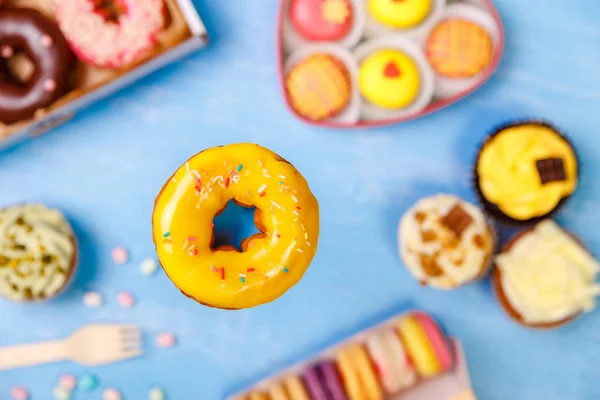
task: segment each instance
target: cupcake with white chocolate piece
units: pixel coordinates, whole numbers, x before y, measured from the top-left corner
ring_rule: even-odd
[[[77,247],[75,238],[72,228],[63,215],[58,210],[50,209],[42,205],[25,204],[0,210],[0,296],[15,302],[22,302],[41,301],[54,297],[64,290],[73,276],[77,260]]]
[[[449,194],[439,194],[419,200],[403,217],[399,226],[398,238],[401,257],[410,273],[424,286],[430,286],[440,289],[453,289],[484,277],[490,268],[496,239],[495,233],[480,210],[474,205]]]
[[[582,313],[592,311],[595,307],[595,297],[600,295],[600,284],[594,282],[600,269],[600,265],[580,243],[551,220],[545,220],[534,227],[519,234],[508,243],[503,250],[495,259],[496,268],[493,275],[494,290],[502,307],[512,319],[524,326],[532,328],[556,328],[569,322]]]

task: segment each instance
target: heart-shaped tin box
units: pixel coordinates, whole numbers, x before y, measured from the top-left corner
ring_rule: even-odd
[[[279,61],[281,84],[286,102],[292,112],[307,123],[334,128],[363,128],[398,123],[432,113],[460,100],[478,88],[490,78],[500,63],[504,45],[504,32],[500,16],[490,0],[281,0],[279,35]]]

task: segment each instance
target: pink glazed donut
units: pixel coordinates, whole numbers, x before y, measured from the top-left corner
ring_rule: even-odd
[[[156,43],[156,36],[163,29],[165,22],[165,5],[163,0],[54,0],[56,18],[60,27],[70,46],[77,56],[84,62],[98,66],[112,68],[119,68],[129,65],[152,50]]]

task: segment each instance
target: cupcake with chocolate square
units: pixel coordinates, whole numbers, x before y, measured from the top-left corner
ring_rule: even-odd
[[[578,240],[563,230],[551,220],[545,220],[534,227],[519,234],[506,245],[504,249],[495,259],[496,268],[493,275],[493,286],[501,306],[512,319],[524,326],[532,328],[556,328],[569,322],[581,313],[590,312],[595,308],[595,299],[600,293],[600,284],[594,282],[600,269],[600,265],[581,244]]]
[[[402,218],[399,227],[398,238],[401,257],[410,273],[424,286],[430,286],[440,289],[453,289],[484,277],[490,267],[496,240],[495,234],[482,212],[474,205],[449,194],[439,194],[434,196],[425,198],[416,203]]]
[[[475,189],[487,213],[506,222],[518,224],[539,222],[555,213],[576,190],[578,182],[578,161],[571,143],[556,129],[547,123],[532,121],[503,126],[486,139],[479,152],[474,170]]]
[[[77,249],[75,237],[72,228],[63,215],[57,210],[49,209],[42,205],[26,204],[0,210],[0,296],[15,302],[22,302],[41,301],[54,297],[64,290],[70,281],[74,273],[77,260]]]

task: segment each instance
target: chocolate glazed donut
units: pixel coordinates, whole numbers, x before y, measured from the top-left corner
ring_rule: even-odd
[[[64,37],[56,24],[36,10],[28,9],[0,8],[0,121],[6,124],[14,123],[32,117],[37,110],[48,106],[70,89],[70,76],[69,72],[73,56]],[[34,65],[34,72],[26,82],[22,82],[12,75],[6,61],[19,51],[24,53]]]

